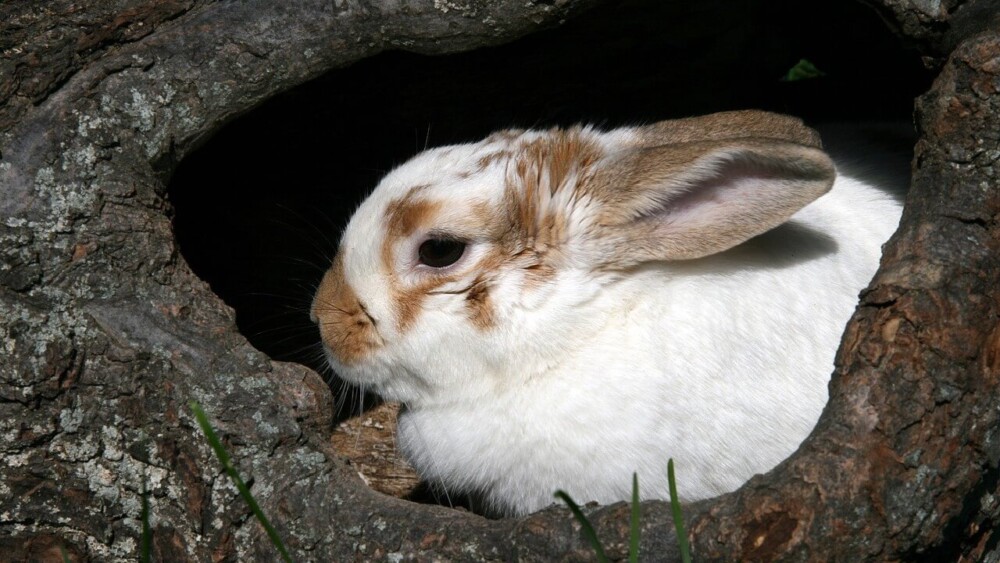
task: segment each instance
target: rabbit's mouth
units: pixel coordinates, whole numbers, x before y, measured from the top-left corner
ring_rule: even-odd
[[[327,362],[331,369],[344,381],[350,384],[372,390],[381,395],[380,390],[384,377],[380,377],[379,370],[366,366],[366,362],[345,362],[331,346],[324,339],[323,348]]]

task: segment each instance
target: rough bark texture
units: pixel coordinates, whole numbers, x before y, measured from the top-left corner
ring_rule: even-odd
[[[186,266],[175,247],[163,191],[173,166],[223,123],[283,89],[391,46],[436,53],[499,42],[552,23],[590,2],[323,2],[122,1],[118,2],[7,2],[0,7],[0,335],[0,549],[9,560],[60,560],[60,547],[74,560],[136,559],[140,534],[141,493],[150,491],[154,552],[158,560],[272,560],[275,552],[223,474],[193,420],[187,402],[198,400],[210,414],[238,467],[298,560],[427,558],[484,560],[588,559],[591,554],[566,511],[553,508],[519,520],[488,521],[463,511],[396,500],[371,491],[330,445],[330,392],[317,375],[298,365],[275,363],[250,347],[235,329],[232,314]],[[857,560],[861,559],[1000,560],[993,525],[1000,513],[997,389],[1000,378],[1000,201],[1000,31],[992,17],[973,17],[994,2],[870,2],[936,57],[948,57],[933,89],[918,101],[919,141],[912,188],[900,230],[887,246],[883,266],[846,331],[827,411],[813,435],[796,455],[735,493],[687,507],[694,550],[698,560]],[[643,551],[669,560],[675,550],[666,505],[654,501],[643,506]],[[618,504],[590,513],[611,557],[626,555],[628,509]]]
[[[877,10],[902,38],[921,47],[929,64],[937,66],[944,62],[944,58],[963,41],[979,33],[996,28],[1000,23],[1000,3],[996,0],[862,0]]]
[[[952,55],[929,93],[918,100],[918,122],[922,135],[916,149],[914,178],[900,229],[884,249],[883,265],[848,326],[831,387],[831,401],[818,427],[797,455],[763,478],[754,479],[738,493],[705,506],[691,526],[698,552],[705,559],[769,560],[778,556],[814,560],[889,560],[927,557],[929,561],[997,560],[995,525],[1000,508],[996,501],[1000,452],[997,402],[1000,367],[1000,194],[997,186],[1000,131],[1000,34],[994,31],[968,38]]]

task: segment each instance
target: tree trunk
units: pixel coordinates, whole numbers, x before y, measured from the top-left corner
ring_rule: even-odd
[[[136,559],[140,547],[142,491],[149,492],[154,557],[160,560],[273,560],[274,549],[230,484],[192,417],[189,401],[203,405],[246,481],[297,560],[420,558],[484,560],[586,559],[592,554],[567,511],[555,507],[521,519],[490,521],[460,510],[411,503],[374,493],[331,445],[330,390],[318,375],[301,366],[272,361],[246,343],[230,311],[180,258],[173,237],[164,188],[176,164],[223,124],[292,86],[390,47],[439,54],[507,41],[583,10],[597,0],[431,2],[133,0],[111,9],[106,2],[54,0],[43,5],[21,0],[0,5],[0,336],[0,548],[9,560],[83,560]],[[883,264],[848,326],[831,386],[830,403],[813,434],[795,455],[734,493],[685,507],[697,560],[1000,560],[992,525],[1000,514],[998,396],[1000,373],[1000,145],[1000,7],[994,1],[925,3],[869,0],[904,36],[918,43],[941,74],[917,104],[918,141],[911,189],[900,229],[885,248]],[[677,552],[666,503],[644,504],[642,551],[672,558]],[[620,504],[589,511],[611,557],[626,555],[628,508]]]

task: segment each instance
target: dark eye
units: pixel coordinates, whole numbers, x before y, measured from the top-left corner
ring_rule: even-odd
[[[418,250],[418,254],[420,263],[435,268],[441,268],[449,266],[453,264],[459,260],[463,254],[466,246],[466,242],[450,239],[428,239],[421,244]]]

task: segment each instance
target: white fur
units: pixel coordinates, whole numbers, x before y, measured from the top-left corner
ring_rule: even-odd
[[[331,365],[345,378],[405,404],[399,423],[399,446],[423,478],[450,491],[479,495],[494,513],[523,514],[551,504],[554,490],[564,489],[579,502],[612,502],[629,498],[632,473],[637,471],[643,498],[667,498],[666,463],[674,458],[682,500],[704,499],[736,488],[754,474],[768,470],[792,453],[813,427],[827,400],[826,386],[843,329],[879,262],[880,246],[894,231],[902,207],[896,200],[858,180],[840,176],[831,191],[797,213],[789,224],[718,255],[684,262],[649,263],[624,273],[600,273],[570,259],[549,284],[526,291],[523,272],[513,267],[501,273],[491,295],[500,316],[497,326],[485,332],[470,326],[459,295],[430,295],[410,331],[400,332],[389,321],[378,324],[385,345],[361,365],[347,366],[331,356]],[[500,166],[462,180],[477,157],[497,147],[485,142],[428,151],[391,173],[356,213],[342,241],[347,278],[376,320],[394,316],[387,275],[378,268],[385,206],[412,185],[431,184],[427,197],[453,202],[458,211],[470,201],[500,202],[505,171]],[[406,261],[420,234],[398,245],[397,283],[422,274]],[[474,240],[465,260],[474,260],[490,242]],[[629,131],[618,130],[603,141],[618,144]]]

